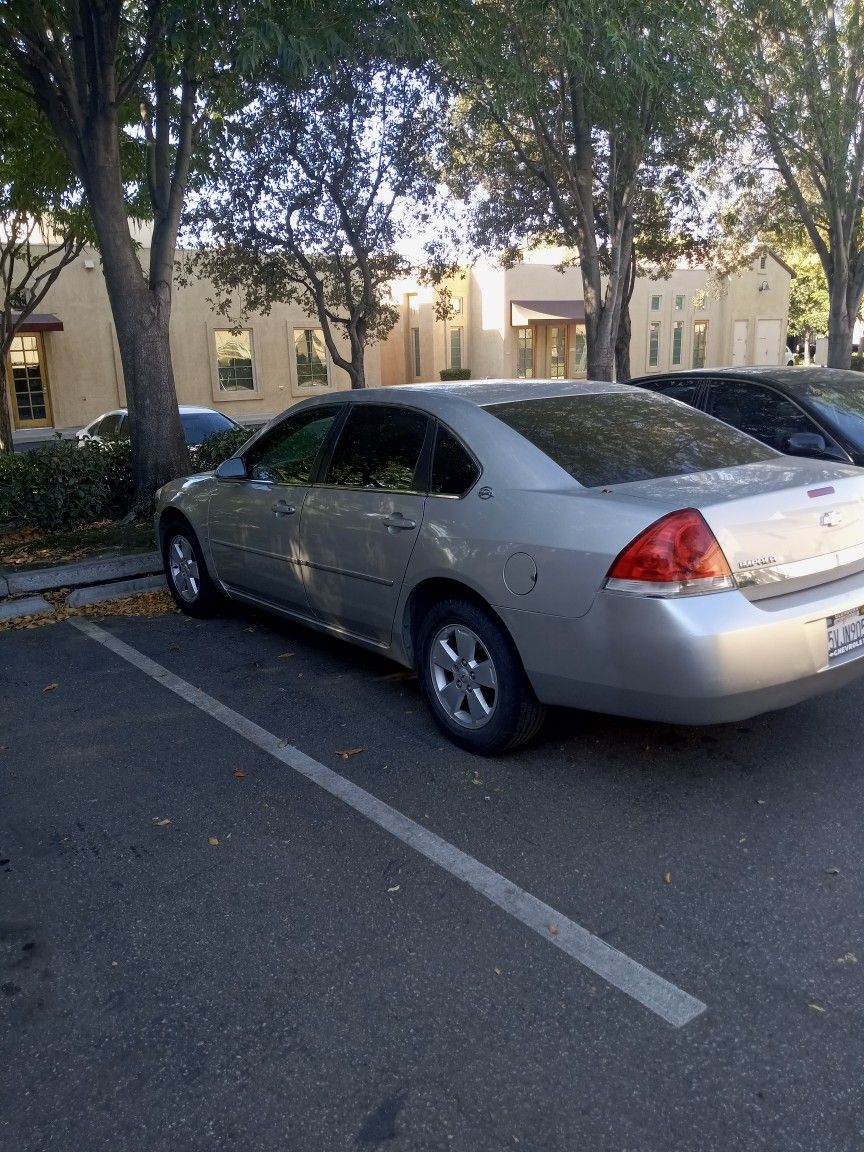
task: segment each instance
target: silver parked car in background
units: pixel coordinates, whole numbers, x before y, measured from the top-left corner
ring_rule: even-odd
[[[864,471],[838,464],[791,458],[677,401],[623,385],[566,381],[486,381],[367,390],[303,401],[269,424],[214,472],[170,483],[159,492],[156,523],[172,595],[186,613],[206,616],[224,593],[388,655],[416,672],[436,723],[460,746],[492,754],[527,740],[541,724],[544,705],[561,705],[677,723],[732,722],[845,684],[864,670]]]

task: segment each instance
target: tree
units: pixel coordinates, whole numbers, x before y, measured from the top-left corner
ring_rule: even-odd
[[[68,164],[56,147],[45,124],[31,104],[16,93],[7,93],[0,125],[0,452],[11,453],[13,448],[6,373],[7,361],[14,339],[64,269],[78,256],[88,235],[78,189]]]
[[[177,235],[190,176],[209,167],[206,133],[217,134],[222,114],[234,109],[242,70],[253,70],[263,56],[299,76],[319,57],[335,58],[342,44],[338,30],[355,21],[349,5],[320,0],[278,6],[233,4],[226,0],[47,0],[7,0],[0,10],[0,76],[34,101],[50,125],[83,188],[98,243],[120,352],[129,409],[136,505],[147,504],[158,485],[189,470],[189,459],[179,419],[169,344],[169,330]],[[153,221],[147,269],[142,268],[129,222],[143,218]]]
[[[435,163],[441,115],[437,94],[415,73],[397,64],[343,62],[300,89],[275,81],[259,89],[253,101],[226,125],[227,148],[200,192],[194,217],[196,238],[205,244],[193,263],[215,284],[219,310],[238,324],[249,311],[268,312],[275,301],[295,301],[319,321],[332,362],[348,373],[353,388],[365,387],[364,351],[369,339],[383,339],[399,316],[388,300],[387,283],[408,271],[407,261],[395,251],[398,240],[425,215],[435,193]]]
[[[569,247],[582,272],[589,376],[611,379],[615,344],[633,263],[637,202],[646,168],[661,166],[663,146],[680,135],[682,125],[702,124],[714,79],[710,11],[690,0],[634,0],[611,7],[587,7],[576,0],[558,0],[553,6],[536,0],[519,0],[511,5],[469,6],[465,19],[468,31],[452,37],[465,47],[446,60],[447,71],[460,94],[454,125],[452,182],[465,194],[478,185],[484,192],[475,209],[475,233],[482,248],[500,247],[512,255],[525,238]]]
[[[821,262],[805,237],[801,237],[797,245],[783,247],[779,251],[786,263],[792,268],[794,275],[790,286],[789,331],[801,337],[805,363],[810,363],[810,347],[816,336],[828,332],[829,302],[826,280]]]
[[[766,196],[770,196],[778,183],[785,191],[824,271],[829,295],[828,366],[849,367],[853,326],[864,294],[864,258],[861,210],[864,193],[864,16],[860,0],[839,4],[821,4],[811,0],[772,0],[768,5],[754,0],[731,0],[727,7],[725,36],[730,73],[741,94],[740,123],[752,146],[751,170],[758,170],[767,182]]]

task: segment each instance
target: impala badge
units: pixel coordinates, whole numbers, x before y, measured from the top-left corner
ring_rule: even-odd
[[[843,517],[841,513],[834,511],[830,511],[822,514],[819,520],[820,525],[826,527],[832,527],[839,526],[843,521]]]

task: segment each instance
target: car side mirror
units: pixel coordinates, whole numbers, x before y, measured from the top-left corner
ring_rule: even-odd
[[[239,457],[232,457],[224,461],[216,469],[216,477],[224,480],[243,479],[247,477],[246,465],[243,459]]]
[[[829,446],[821,434],[801,432],[790,435],[782,442],[782,451],[787,454],[828,459],[848,463],[846,455],[834,445]]]

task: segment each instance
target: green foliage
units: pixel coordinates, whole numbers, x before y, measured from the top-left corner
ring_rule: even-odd
[[[250,438],[252,434],[248,429],[227,429],[229,430],[214,433],[204,439],[194,452],[195,471],[200,472],[214,469],[225,460],[234,455]]]
[[[333,363],[348,373],[355,388],[364,386],[363,353],[368,340],[382,339],[398,320],[398,311],[390,301],[388,283],[411,270],[408,261],[397,252],[397,244],[425,217],[436,192],[435,158],[442,114],[439,95],[410,70],[376,61],[365,63],[342,62],[302,86],[275,80],[260,86],[250,104],[224,122],[226,147],[213,160],[212,174],[197,186],[197,205],[188,226],[197,239],[208,245],[195,257],[195,267],[214,284],[216,309],[239,324],[249,312],[267,313],[275,302],[294,301],[320,325]]]
[[[864,354],[858,352],[852,354],[850,366],[851,370],[859,372],[864,372]]]
[[[59,441],[24,453],[0,457],[0,522],[12,522],[19,526],[35,525],[44,530],[67,528],[101,519],[116,518],[127,511],[133,491],[131,461],[128,441],[101,443],[95,441]]]
[[[440,371],[440,377],[441,381],[450,381],[467,380],[471,378],[471,370],[468,368],[454,368],[445,368]]]

